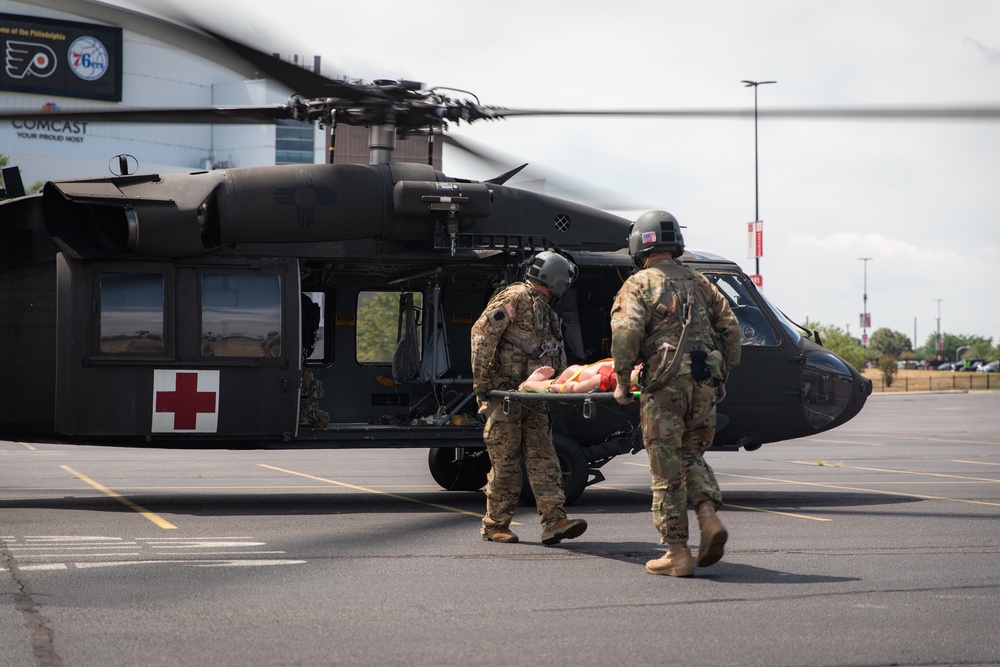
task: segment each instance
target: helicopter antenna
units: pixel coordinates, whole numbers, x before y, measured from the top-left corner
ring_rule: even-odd
[[[109,160],[109,171],[116,176],[127,176],[138,171],[138,160],[134,156],[127,154],[120,154]],[[134,169],[129,168],[133,163],[135,167]],[[117,170],[116,172],[115,163],[117,160]]]

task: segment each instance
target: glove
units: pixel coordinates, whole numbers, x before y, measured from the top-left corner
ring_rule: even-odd
[[[634,399],[632,394],[628,389],[628,387],[621,384],[618,384],[615,389],[613,394],[616,401],[621,405],[627,405],[633,402]]]

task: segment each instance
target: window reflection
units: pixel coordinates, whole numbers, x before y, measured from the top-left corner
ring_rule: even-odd
[[[164,276],[159,273],[138,273],[108,272],[100,274],[99,352],[110,354],[141,355],[159,355],[164,353]]]
[[[852,373],[844,361],[830,353],[811,353],[806,356],[803,372],[804,412],[809,424],[815,428],[822,428],[830,423],[843,413],[853,394],[854,389]]]
[[[306,358],[307,361],[322,361],[326,355],[325,327],[326,299],[327,296],[325,292],[317,291],[308,291],[302,293],[306,298],[318,307],[318,321],[313,344],[313,348]],[[307,339],[307,333],[306,328],[308,319],[303,312],[303,342],[306,343]],[[306,308],[305,301],[302,309]]]
[[[741,282],[738,276],[730,274],[706,274],[727,299],[731,308],[739,321],[741,332],[741,343],[745,346],[775,346],[779,343],[777,334],[767,318]]]
[[[274,275],[206,274],[202,276],[201,286],[202,320],[202,356],[249,357],[279,357],[281,353],[280,329],[281,325],[280,278]]]

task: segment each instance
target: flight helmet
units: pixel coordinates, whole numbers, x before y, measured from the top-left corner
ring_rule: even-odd
[[[630,227],[629,234],[629,253],[636,262],[643,256],[655,250],[660,251],[668,251],[675,258],[680,256],[684,250],[684,242],[679,223],[673,215],[665,211],[655,210],[644,213],[635,220]]]
[[[563,296],[569,286],[577,276],[577,268],[574,263],[564,256],[552,251],[543,251],[538,253],[532,258],[526,271],[526,278],[531,281],[542,285],[549,289],[554,297],[559,298]]]

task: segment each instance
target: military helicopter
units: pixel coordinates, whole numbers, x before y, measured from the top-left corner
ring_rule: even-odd
[[[410,81],[353,82],[329,79],[220,36],[215,38],[299,94],[283,105],[186,109],[124,109],[57,112],[67,120],[216,123],[262,123],[286,118],[370,127],[371,164],[281,166],[51,181],[36,195],[17,194],[15,172],[4,174],[17,195],[0,203],[0,438],[155,447],[178,446],[428,448],[431,475],[445,489],[474,490],[483,486],[489,468],[471,389],[470,328],[498,286],[521,278],[528,257],[544,248],[566,253],[579,267],[579,276],[559,305],[570,363],[590,363],[609,355],[611,301],[633,266],[626,248],[630,221],[595,208],[506,185],[518,168],[482,182],[448,176],[427,165],[391,162],[397,134],[441,133],[449,124],[515,116],[590,112],[504,109],[451,98]],[[686,252],[681,261],[705,274],[726,295],[743,328],[743,361],[729,379],[714,448],[746,451],[836,428],[859,413],[871,391],[871,382],[822,345],[818,335],[795,324],[765,298],[736,263],[706,252]],[[553,425],[569,503],[603,477],[600,468],[616,456],[641,449],[637,406],[619,406],[607,395],[560,396]],[[555,400],[550,395],[504,395],[505,400]],[[0,115],[0,120],[43,117],[20,111]]]

